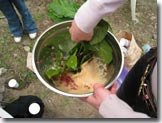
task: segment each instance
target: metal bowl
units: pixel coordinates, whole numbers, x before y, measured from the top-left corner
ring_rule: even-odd
[[[47,79],[46,78],[42,72],[42,71],[40,68],[40,64],[38,64],[39,56],[40,58],[41,53],[40,53],[46,43],[50,41],[51,42],[55,37],[64,32],[68,32],[71,25],[72,21],[66,21],[54,25],[49,28],[42,33],[38,38],[33,48],[32,55],[32,65],[35,73],[38,78],[45,86],[51,90],[56,93],[61,94],[65,96],[76,97],[85,97],[89,96],[94,93],[80,94],[73,94],[61,91],[62,90],[59,90],[50,84],[49,80]],[[112,49],[113,53],[113,63],[115,67],[115,71],[110,80],[105,87],[106,88],[112,87],[111,86],[119,76],[122,70],[123,66],[124,57],[118,42],[114,35],[110,32],[107,32],[107,34],[105,38],[107,42],[108,42]],[[71,39],[69,34],[68,38]]]

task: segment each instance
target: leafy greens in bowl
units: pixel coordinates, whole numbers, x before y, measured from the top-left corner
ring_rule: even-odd
[[[103,83],[107,88],[111,86],[120,73],[123,63],[123,58],[121,50],[114,36],[110,32],[106,32],[109,26],[108,23],[102,20],[95,29],[93,39],[89,42],[85,42],[75,43],[71,41],[70,35],[68,30],[71,25],[71,21],[66,21],[55,25],[51,27],[47,30],[38,38],[33,50],[33,67],[36,74],[42,83],[50,89],[57,93],[62,94],[67,96],[80,97],[84,97],[90,95],[93,91],[93,87],[94,83]]]

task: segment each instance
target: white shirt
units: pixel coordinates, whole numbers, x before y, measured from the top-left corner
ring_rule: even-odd
[[[74,18],[75,21],[77,25],[82,31],[87,33],[92,32],[94,28],[102,18],[111,14],[112,13],[118,8],[123,5],[123,3],[127,0],[87,0],[79,9],[76,14]]]

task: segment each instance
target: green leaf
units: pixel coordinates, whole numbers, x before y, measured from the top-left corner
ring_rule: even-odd
[[[77,64],[78,64],[77,60],[77,56],[75,54],[71,55],[67,60],[66,63],[67,67],[73,69],[71,70],[76,70],[77,68]]]
[[[61,69],[53,69],[53,67],[49,69],[46,71],[47,78],[48,77],[50,80],[53,76],[60,75],[58,74],[62,73],[63,70]]]
[[[106,35],[109,28],[111,28],[109,24],[109,23],[104,20],[101,20],[97,25],[94,30],[94,34],[90,42],[91,46],[92,45],[96,44],[102,41]]]
[[[113,56],[112,58],[112,49],[108,43],[106,43],[108,42],[104,40],[98,44],[93,46],[93,48],[94,48],[97,55],[99,57],[103,60],[104,63],[109,64],[112,60]]]
[[[75,2],[68,0],[53,0],[53,2],[51,2],[48,6],[48,14],[51,19],[55,22],[57,22],[57,23],[62,21],[69,20],[73,19],[75,14],[79,8],[81,6]]]
[[[71,38],[68,30],[64,30],[66,31],[62,31],[61,33],[57,34],[58,33],[54,34],[53,38],[50,38],[45,44],[45,46],[47,46],[51,45],[55,47],[55,48],[60,50],[65,53],[67,53],[78,44],[72,41],[71,42]]]
[[[104,39],[107,33],[107,28],[108,30],[109,25],[108,23],[102,20],[97,26],[95,30],[95,35],[91,41],[89,42],[84,42],[75,43],[71,41],[71,38],[69,32],[67,28],[65,29],[59,30],[53,34],[49,39],[48,37],[48,41],[46,41],[44,45],[45,49],[43,57],[40,58],[45,59],[47,60],[44,61],[48,61],[50,64],[52,60],[53,61],[52,65],[48,65],[48,67],[44,67],[45,72],[48,78],[50,79],[54,76],[57,76],[61,74],[65,71],[71,71],[76,72],[80,71],[81,67],[80,66],[86,61],[90,59],[94,56],[98,56],[104,63],[109,64],[112,60],[112,49],[109,44],[107,40]],[[49,57],[51,51],[53,54],[54,52],[55,58],[51,57],[50,56],[51,60],[46,59]],[[63,1],[58,1],[61,2]]]

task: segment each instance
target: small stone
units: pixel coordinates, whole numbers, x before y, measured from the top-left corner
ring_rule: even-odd
[[[3,66],[1,69],[0,67],[0,76],[6,72],[7,72],[7,68],[6,70]]]
[[[5,86],[1,86],[0,89],[0,94],[4,92],[5,92]]]
[[[30,47],[28,46],[24,46],[24,49],[26,52],[30,52]]]
[[[13,54],[15,58],[16,57],[19,55],[16,53]]]

